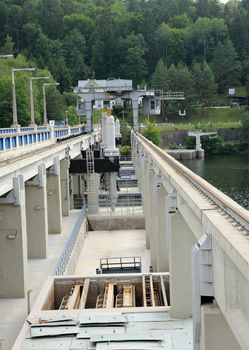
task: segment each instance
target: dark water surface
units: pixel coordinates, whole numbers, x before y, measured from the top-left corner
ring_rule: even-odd
[[[207,157],[203,160],[196,160],[182,161],[183,164],[199,175],[217,188],[219,189],[236,201],[238,203],[247,209],[249,209],[249,155],[214,155],[216,156]]]

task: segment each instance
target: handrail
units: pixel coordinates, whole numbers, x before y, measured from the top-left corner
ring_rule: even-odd
[[[62,252],[57,262],[54,270],[53,273],[54,276],[64,275],[65,272],[67,267],[70,260],[71,255],[78,237],[83,221],[84,220],[86,216],[85,203],[84,204],[75,223],[69,236],[66,242]]]
[[[28,146],[35,145],[46,142],[57,141],[63,140],[66,138],[74,137],[82,134],[85,130],[85,125],[79,125],[74,127],[68,126],[63,126],[59,127],[55,126],[46,126],[11,128],[0,128],[0,152],[14,150]]]
[[[236,221],[247,231],[249,230],[249,211],[245,209],[229,197],[216,188],[205,180],[190,170],[176,160],[171,156],[165,152],[155,145],[150,141],[140,134],[134,132],[133,135],[143,146],[149,153],[149,148],[153,149],[162,159],[167,161],[174,169],[177,173],[184,177],[196,187],[200,191],[210,199],[215,204],[223,211],[230,216]]]

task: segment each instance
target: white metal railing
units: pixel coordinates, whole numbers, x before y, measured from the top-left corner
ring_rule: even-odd
[[[185,99],[184,92],[180,92],[168,91],[164,92],[163,90],[155,90],[154,92],[156,97],[158,97],[163,100],[181,100]]]

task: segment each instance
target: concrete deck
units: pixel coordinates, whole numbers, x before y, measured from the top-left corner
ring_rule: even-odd
[[[48,238],[48,255],[47,259],[29,259],[28,264],[28,273],[27,290],[31,290],[30,297],[30,307],[32,307],[47,277],[52,274],[54,268],[57,260],[64,246],[66,240],[74,224],[80,210],[72,210],[69,217],[62,217],[63,229],[61,234],[50,234]],[[0,321],[0,350],[10,350],[16,338],[24,323],[28,313],[28,305],[27,298],[19,298],[17,299],[0,299],[0,312],[1,316]],[[1,339],[6,339],[3,343],[1,349]]]
[[[88,233],[88,236],[85,240],[83,248],[76,268],[75,275],[92,275],[96,274],[96,270],[99,266],[100,258],[107,257],[132,256],[141,256],[142,262],[142,272],[149,272],[150,258],[150,252],[145,245],[145,230],[119,230],[117,231],[92,231]]]

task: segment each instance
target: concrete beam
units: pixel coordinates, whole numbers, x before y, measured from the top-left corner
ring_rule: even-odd
[[[47,257],[48,234],[47,205],[46,174],[46,170],[44,164],[39,166],[38,171],[38,175],[31,181],[25,182],[26,208],[27,235],[28,253],[28,258],[34,258],[41,259]]]
[[[4,198],[0,198],[0,274],[1,278],[0,289],[0,298],[21,298],[25,297],[26,291],[27,255],[26,219],[25,214],[25,194],[23,178],[21,177],[15,177],[13,180],[13,190]]]

